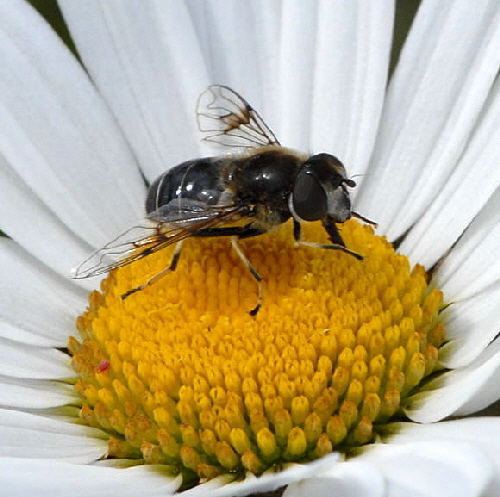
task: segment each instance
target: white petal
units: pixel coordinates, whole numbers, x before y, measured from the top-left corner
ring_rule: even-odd
[[[422,215],[428,204],[444,185],[458,160],[486,100],[500,62],[500,33],[498,29],[499,3],[482,0],[474,2],[442,2],[438,0],[429,0],[422,3],[402,53],[390,87],[377,144],[370,168],[359,196],[359,210],[375,219],[392,240],[403,233]]]
[[[83,70],[58,38],[27,3],[18,0],[0,4],[0,45],[2,64],[0,70],[0,91],[3,105],[0,109],[0,124],[3,131],[0,138],[0,153],[17,177],[28,184],[27,199],[34,197],[50,211],[56,214],[61,223],[93,245],[102,245],[113,234],[122,230],[140,217],[144,188],[136,163],[115,123]],[[25,218],[22,224],[17,209],[24,205],[22,201],[16,204],[4,204],[2,208],[13,218],[10,222],[8,215],[2,219],[2,228],[9,234],[21,224],[26,234],[16,231],[15,238],[24,246],[33,238],[26,226],[32,224],[33,217]],[[8,173],[4,165],[2,173],[5,177]]]
[[[441,360],[446,367],[454,368],[466,365],[477,357],[498,332],[498,309],[500,305],[500,264],[498,256],[500,249],[500,190],[497,190],[481,212],[477,215],[450,252],[439,265],[433,282],[444,292],[446,302],[451,303],[441,315],[450,341],[441,352]]]
[[[386,83],[388,57],[389,53],[393,8],[391,2],[379,2],[374,6],[359,8],[356,3],[309,2],[304,9],[304,2],[296,1],[283,3],[281,42],[280,46],[279,105],[278,113],[282,120],[277,130],[282,143],[305,152],[320,152],[327,151],[338,155],[346,164],[350,174],[362,172],[370,155],[380,115]]]
[[[0,376],[0,405],[10,408],[27,409],[46,409],[65,405],[79,401],[74,388],[75,387],[59,382],[53,382],[45,380],[36,380],[13,378],[4,376]]]
[[[311,478],[303,480],[297,483],[293,483],[288,486],[283,495],[285,497],[301,497],[311,495],[318,497],[386,497],[386,483],[381,471],[372,465],[354,458],[335,465],[328,471]]]
[[[500,386],[498,382],[498,376],[500,372],[500,340],[495,340],[480,357],[466,367],[450,371],[437,378],[426,385],[426,391],[422,391],[409,398],[405,407],[405,412],[412,420],[424,423],[438,421],[450,415],[467,415],[481,410],[500,398]]]
[[[287,7],[276,0],[259,0],[251,2],[228,2],[190,0],[187,4],[191,16],[207,70],[209,81],[230,86],[251,103],[274,130],[279,116],[272,106],[276,97],[277,74],[279,69],[279,61],[278,44],[282,29],[281,9]]]
[[[74,372],[71,367],[69,357],[56,349],[25,345],[2,338],[0,338],[0,374],[21,378],[44,379],[63,379],[74,376]]]
[[[280,63],[282,59],[280,41],[286,31],[287,19],[286,12],[292,2],[283,3],[279,0],[257,0],[250,2],[226,2],[189,0],[188,5],[211,82],[225,84],[242,94],[261,115],[270,127],[281,136],[279,107],[278,98],[282,89],[280,85]],[[301,28],[296,24],[302,20],[295,18],[294,23],[297,29]]]
[[[395,423],[387,426],[387,432],[382,437],[384,444],[377,443],[367,447],[360,455],[333,466],[327,471],[313,478],[290,486],[285,492],[285,497],[308,495],[335,497],[362,497],[385,497],[448,496],[481,497],[497,495],[500,478],[500,455],[497,441],[500,434],[500,419],[479,418],[425,425],[406,423]]]
[[[311,78],[313,82],[312,111],[311,141],[311,149],[315,152],[327,151],[337,155],[346,165],[349,175],[363,174],[368,164],[377,131],[387,84],[387,71],[391,46],[394,9],[394,3],[389,0],[363,4],[355,2],[319,2],[318,25],[314,36],[316,53]],[[297,36],[304,36],[300,31]],[[291,65],[295,71],[297,66]]]
[[[0,452],[3,457],[16,457],[30,459],[59,459],[81,464],[86,464],[94,461],[104,455],[107,449],[107,442],[101,439],[102,435],[101,431],[70,423],[23,412],[0,409]]]
[[[47,433],[60,434],[93,438],[98,439],[102,439],[102,431],[86,427],[79,424],[62,421],[48,417],[17,411],[5,409],[0,409],[0,425],[6,428],[17,428],[43,432]]]
[[[70,269],[90,253],[92,247],[82,240],[56,217],[53,212],[36,197],[31,190],[6,163],[0,153],[0,195],[2,199],[2,209],[0,209],[0,226],[28,252],[61,275],[68,276]]]
[[[415,442],[434,442],[461,441],[469,443],[488,457],[488,464],[493,465],[495,469],[492,475],[495,479],[491,483],[491,487],[481,495],[497,496],[500,492],[500,453],[498,449],[498,442],[500,435],[500,419],[496,417],[477,417],[445,422],[424,424],[408,423],[396,423],[388,426],[388,436],[383,436],[384,440],[391,444],[406,445]]]
[[[494,490],[498,488],[500,460],[496,442],[500,424],[498,420],[472,420],[423,426],[406,423],[397,423],[388,426],[388,433],[383,435],[384,444],[376,443],[368,447],[357,456],[334,465],[326,471],[310,479],[292,485],[283,493],[287,497],[309,495],[321,497],[383,497],[427,497],[431,496],[476,497],[495,496]]]
[[[65,279],[57,275],[30,256],[13,241],[3,238],[0,242],[0,291],[2,295],[0,302],[0,336],[32,345],[49,346],[66,346],[68,337],[75,329],[75,317],[85,309],[86,303],[85,292]]]
[[[290,483],[313,477],[329,468],[336,465],[339,458],[339,454],[331,454],[321,459],[308,464],[292,464],[287,468],[281,471],[274,473],[270,472],[259,477],[251,475],[247,476],[243,482],[229,483],[225,483],[226,478],[217,478],[183,493],[187,497],[204,497],[209,494],[212,497],[231,497],[251,495],[266,492],[271,492]]]
[[[495,457],[494,462],[500,469],[500,452],[496,451],[498,441],[500,438],[500,418],[496,417],[475,417],[437,423],[420,424],[416,423],[392,423],[387,426],[387,435],[383,436],[384,441],[394,444],[404,444],[415,441],[461,441],[470,442],[475,444]]]
[[[432,265],[448,251],[486,204],[500,184],[500,170],[497,166],[496,162],[500,153],[500,80],[483,118],[468,147],[449,179],[423,215],[412,229],[401,245],[400,250],[413,259],[428,267]],[[499,235],[495,235],[482,249],[491,256],[491,252],[500,245]],[[500,277],[500,264],[496,261],[496,267],[492,267],[491,277]],[[498,37],[498,52],[500,55],[500,30],[497,29]],[[483,278],[474,287],[479,288],[485,283]],[[498,205],[498,200],[494,199],[490,201],[493,206]],[[464,274],[467,268],[460,270],[459,274]],[[500,24],[500,9],[498,16]],[[493,247],[492,240],[497,247]]]
[[[181,161],[198,155],[198,140],[195,136],[195,126],[194,111],[197,98],[208,82],[200,49],[186,5],[181,3],[129,1],[119,5],[104,1],[91,0],[83,2],[63,1],[59,3],[78,50],[93,80],[111,108],[131,145],[147,177],[152,179],[167,168]]]
[[[161,469],[153,466],[141,466],[124,469],[120,469],[95,466],[83,466],[56,461],[13,459],[15,458],[3,458],[0,472],[0,486],[4,495],[11,497],[21,497],[28,496],[45,497],[64,496],[70,493],[72,497],[115,497],[119,495],[123,497],[167,497],[174,494],[180,483],[180,479],[169,478],[162,473]]]
[[[465,366],[478,357],[485,349],[488,344],[494,339],[498,332],[498,310],[500,306],[500,282],[486,290],[470,298],[457,302],[453,302],[442,312],[441,317],[445,326],[448,341],[440,351],[440,361],[444,366],[452,369]]]
[[[485,289],[489,289],[493,285],[500,280],[500,259],[497,255],[500,251],[500,189],[497,189],[491,198],[481,211],[474,219],[453,248],[453,249],[439,265],[436,278],[439,286],[445,293],[448,300],[454,301],[475,296]],[[490,183],[490,178],[485,176],[485,180],[478,179],[482,183]],[[498,98],[500,112],[500,98]],[[500,120],[496,126],[500,127]]]
[[[282,16],[282,31],[278,50],[281,55],[279,73],[279,93],[277,97],[279,101],[278,114],[281,118],[277,131],[281,142],[296,149],[306,151],[310,146],[311,125],[310,116],[312,107],[313,83],[315,40],[310,34],[316,32],[318,21],[318,2],[308,2],[304,9],[304,2],[299,0],[284,2]],[[300,77],[296,77],[299,69]]]
[[[495,476],[495,471],[491,459],[473,443],[463,442],[430,441],[426,442],[415,441],[398,444],[376,444],[359,457],[360,461],[372,464],[381,472],[387,484],[386,497],[393,497],[405,496],[410,497],[483,497],[483,491],[488,488]]]

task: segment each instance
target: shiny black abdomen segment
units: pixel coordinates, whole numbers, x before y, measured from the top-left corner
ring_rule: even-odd
[[[181,163],[158,177],[149,188],[145,205],[146,213],[149,214],[155,211],[160,207],[167,204],[172,200],[180,197],[185,199],[189,199],[201,202],[207,205],[216,205],[223,191],[223,187],[220,182],[221,172],[228,159],[221,158],[202,158]]]

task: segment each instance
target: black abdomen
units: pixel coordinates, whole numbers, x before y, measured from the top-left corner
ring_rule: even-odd
[[[210,205],[215,205],[218,201],[224,188],[220,183],[221,170],[227,159],[214,157],[216,158],[205,158],[187,161],[180,164],[159,176],[152,184],[148,191],[145,204],[146,214],[148,215],[156,211],[162,206],[167,204],[174,199],[180,198],[198,201],[203,204]]]

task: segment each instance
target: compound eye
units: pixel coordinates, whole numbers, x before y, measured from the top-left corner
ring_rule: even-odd
[[[313,221],[321,219],[325,217],[327,213],[327,195],[323,187],[314,175],[305,171],[300,171],[295,180],[292,196],[294,212],[301,218],[306,221]]]

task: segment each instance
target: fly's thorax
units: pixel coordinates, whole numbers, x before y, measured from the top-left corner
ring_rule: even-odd
[[[278,147],[268,147],[241,158],[233,163],[229,186],[239,201],[245,204],[260,206],[256,211],[279,211],[288,212],[287,200],[293,186],[294,179],[302,160],[299,155],[289,150]]]

